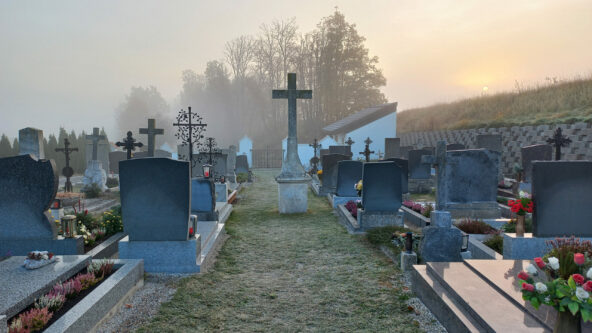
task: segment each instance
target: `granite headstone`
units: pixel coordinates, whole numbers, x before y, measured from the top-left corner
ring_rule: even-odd
[[[362,179],[363,169],[363,162],[357,161],[342,160],[338,162],[337,169],[337,184],[336,195],[343,197],[357,197],[357,192],[355,188],[355,184]]]
[[[524,175],[524,179],[527,183],[532,181],[532,161],[548,161],[552,160],[553,152],[553,146],[546,144],[538,144],[536,145],[532,145],[521,148],[522,166]]]
[[[119,174],[119,162],[127,159],[127,153],[123,151],[114,151],[109,153],[109,170],[115,174]]]
[[[352,158],[348,155],[336,154],[328,154],[322,156],[321,159],[323,167],[322,185],[320,190],[322,194],[332,193],[336,193],[337,181],[337,163],[340,161],[349,160]]]
[[[237,174],[242,173],[249,173],[248,155],[238,155],[236,158],[236,172]]]
[[[43,131],[32,127],[27,127],[19,130],[19,155],[24,155],[29,154],[33,155],[37,159],[45,159],[44,148],[44,144]]]
[[[401,146],[400,149],[400,158],[407,159],[409,159],[409,152],[412,150],[414,150],[414,147],[412,146]]]
[[[198,221],[213,221],[217,220],[216,211],[215,185],[212,180],[200,177],[191,179],[191,213],[198,216]]]
[[[395,158],[399,158],[401,153],[400,140],[400,138],[385,138],[385,154],[384,158],[386,159]]]
[[[477,135],[476,139],[477,143],[477,148],[481,148],[486,149],[493,151],[502,152],[502,136],[499,134],[479,134],[481,135]]]
[[[408,168],[409,166],[409,179],[429,179],[431,176],[431,167],[428,165],[421,162],[421,157],[425,155],[432,155],[432,151],[425,149],[421,149],[417,150],[413,150],[409,151]]]
[[[343,155],[352,156],[353,155],[351,151],[351,146],[347,145],[332,145],[334,146],[329,146],[329,154],[339,154]]]
[[[364,212],[397,212],[402,203],[401,169],[393,162],[370,162],[364,164],[363,171],[363,180],[362,203],[364,208]]]
[[[407,193],[409,192],[408,185],[408,160],[399,158],[391,158],[383,160],[393,162],[401,169],[401,181],[402,193]]]

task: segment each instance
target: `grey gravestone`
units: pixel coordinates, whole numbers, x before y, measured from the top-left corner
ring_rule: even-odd
[[[400,140],[400,138],[385,138],[385,159],[395,158],[399,158],[401,153]]]
[[[320,157],[325,156],[323,155],[328,155],[329,153],[329,149],[320,149]]]
[[[148,119],[148,128],[140,128],[139,131],[140,134],[146,134],[148,138],[147,153],[149,157],[157,157],[155,154],[156,139],[156,135],[164,135],[164,129],[159,129],[155,127],[155,119]]]
[[[379,162],[373,163],[364,163],[363,174],[363,182],[362,201],[364,212],[397,212],[402,204],[401,169],[393,162]]]
[[[122,151],[115,151],[109,153],[109,168],[113,173],[118,174],[119,174],[119,162],[127,159],[127,153]]]
[[[165,158],[147,158],[143,159],[134,159],[121,161],[119,165],[120,173],[120,191],[124,229],[129,236],[129,241],[184,241],[189,239],[188,231],[190,226],[189,214],[190,210],[191,194],[189,163]]]
[[[477,144],[477,148],[489,149],[489,150],[493,151],[502,152],[502,136],[499,134],[481,134],[476,136]]]
[[[198,221],[213,221],[217,220],[215,209],[216,205],[215,200],[215,186],[211,179],[201,178],[191,178],[191,213],[198,216]]]
[[[430,155],[432,154],[430,150],[420,149],[422,150],[413,150],[409,151],[408,168],[409,166],[409,179],[430,179],[431,175],[431,168],[429,165],[422,163],[421,158],[425,155]]]
[[[532,161],[548,161],[552,160],[553,146],[546,144],[539,144],[523,147],[521,148],[522,166],[524,175],[524,179],[527,183],[532,181]]]
[[[100,161],[102,169],[104,170],[107,175],[110,171],[109,166],[109,153],[111,150],[111,146],[105,139],[99,138],[96,145],[97,153],[96,160]],[[93,135],[87,135],[86,140],[86,154],[85,156],[87,164],[87,168],[92,168],[96,166],[90,162],[93,161],[93,141],[92,137],[98,136],[99,131],[98,128],[93,128]]]
[[[466,149],[465,145],[457,143],[453,143],[451,144],[447,144],[446,149],[447,151],[460,150],[464,150]]]
[[[322,185],[320,190],[321,194],[334,193],[336,192],[337,180],[337,164],[339,161],[350,160],[351,158],[350,156],[339,154],[328,154],[321,157],[323,168]]]
[[[363,162],[357,161],[352,161],[344,160],[338,162],[337,168],[337,172],[336,195],[343,197],[357,197],[357,192],[355,188],[355,184],[362,179],[363,169]]]
[[[336,145],[332,146],[329,146],[329,154],[339,154],[343,155],[352,156],[353,155],[351,151],[351,146],[345,145]]]
[[[154,156],[152,157],[163,158],[172,158],[172,154],[166,150],[156,149],[154,152]],[[142,152],[137,152],[133,154],[133,158],[145,158],[150,157],[148,151],[140,151]]]
[[[449,228],[444,228],[429,226],[422,229],[423,241],[422,239],[421,250],[422,259],[426,262],[455,262],[462,261],[461,255],[462,239],[462,234],[459,229]]]
[[[228,153],[212,153],[212,169],[214,174],[214,178],[218,179],[222,177],[227,177],[227,167]],[[203,175],[203,165],[209,163],[210,157],[208,153],[203,153],[195,154],[194,155],[195,166],[193,168],[193,175]]]
[[[532,194],[534,203],[533,222],[533,237],[558,237],[563,236],[592,237],[592,187],[592,161],[534,161],[532,165]]]
[[[394,162],[401,170],[401,181],[402,193],[407,193],[409,192],[408,185],[408,160],[399,158],[389,158],[391,159],[386,159],[383,161],[387,161]]]
[[[236,159],[236,173],[249,173],[248,155],[238,155]]]
[[[235,171],[236,167],[237,149],[237,147],[233,145],[230,145],[228,150],[227,157],[227,162],[226,179],[231,182],[236,183],[236,175]]]
[[[409,152],[412,150],[414,150],[414,147],[412,146],[401,146],[400,149],[400,158],[407,159],[409,159]]]
[[[43,139],[43,131],[35,128],[28,127],[23,129],[19,130],[19,155],[32,154],[37,159],[45,159]]]

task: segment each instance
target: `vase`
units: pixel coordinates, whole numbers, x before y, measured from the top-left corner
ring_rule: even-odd
[[[566,310],[563,312],[558,312],[553,332],[556,333],[582,333],[581,326],[581,318],[579,312],[575,317],[570,311]]]
[[[523,215],[518,215],[516,219],[516,237],[524,237],[525,227],[525,216]]]

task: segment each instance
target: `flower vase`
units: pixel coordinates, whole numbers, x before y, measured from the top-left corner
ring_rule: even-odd
[[[525,216],[523,215],[518,215],[516,219],[516,237],[524,237],[525,227]]]
[[[553,332],[556,333],[582,333],[581,326],[581,318],[579,312],[575,317],[570,311],[566,310],[563,312],[558,312],[556,321]]]

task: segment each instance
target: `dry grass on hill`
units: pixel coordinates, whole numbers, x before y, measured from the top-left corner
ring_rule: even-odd
[[[439,130],[449,130],[471,128],[519,126],[530,125],[583,122],[592,122],[592,74],[591,76],[551,84],[525,88],[517,87],[516,91],[486,96],[475,97],[454,102],[406,110],[398,114],[397,122],[397,133]]]

